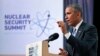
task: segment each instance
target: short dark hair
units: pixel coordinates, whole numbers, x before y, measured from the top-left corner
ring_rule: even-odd
[[[67,8],[70,7],[74,9],[76,11],[80,12],[82,17],[82,12],[83,14],[82,9],[79,4],[71,4],[67,6]]]

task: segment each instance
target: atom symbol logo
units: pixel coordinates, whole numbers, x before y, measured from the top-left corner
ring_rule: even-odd
[[[48,34],[51,28],[52,30],[53,28],[52,23],[49,23],[53,20],[50,16],[50,10],[49,12],[48,10],[43,13],[43,14],[39,12],[36,13],[36,17],[33,21],[31,25],[32,26],[31,29],[35,31],[37,37],[39,37],[44,34],[47,35],[48,35]],[[49,26],[48,27],[48,25],[49,25]]]

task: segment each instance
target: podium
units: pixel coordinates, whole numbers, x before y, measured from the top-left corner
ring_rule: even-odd
[[[26,56],[60,56],[60,55],[49,53],[48,48],[48,41],[41,41],[37,42],[31,43],[27,45],[26,46]]]

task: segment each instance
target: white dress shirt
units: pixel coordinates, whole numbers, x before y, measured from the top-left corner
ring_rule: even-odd
[[[76,29],[76,34],[78,30],[83,21],[83,19],[74,27],[72,28]],[[65,34],[65,36],[68,40],[71,34],[71,32],[69,32]]]

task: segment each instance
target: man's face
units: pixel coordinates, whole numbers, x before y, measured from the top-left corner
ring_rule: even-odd
[[[78,13],[76,13],[74,9],[70,7],[67,7],[65,10],[65,19],[68,25],[72,26],[76,26],[76,24],[77,24],[79,20],[78,15],[79,17]]]

